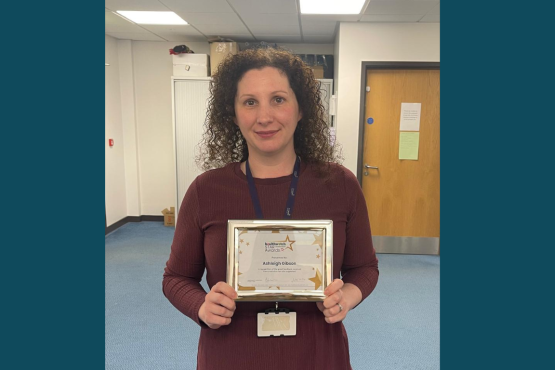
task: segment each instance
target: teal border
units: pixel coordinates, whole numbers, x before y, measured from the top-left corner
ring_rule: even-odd
[[[3,213],[5,217],[2,250],[3,303],[4,311],[3,337],[7,339],[2,358],[6,368],[31,369],[51,368],[62,369],[99,369],[104,367],[104,258],[103,236],[100,229],[104,204],[104,86],[102,19],[98,10],[76,2],[35,2],[27,10],[19,3],[3,4],[5,35],[3,43],[2,82],[4,97],[2,127]]]

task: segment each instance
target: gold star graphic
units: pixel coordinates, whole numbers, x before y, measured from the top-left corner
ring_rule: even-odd
[[[287,235],[285,240],[283,241],[277,241],[280,242],[289,242],[290,244],[289,246],[284,249],[291,249],[289,250],[293,251],[292,244],[296,242],[290,240],[288,235]]]
[[[245,241],[242,239],[240,239],[240,243],[243,243]]]
[[[320,257],[319,253],[316,257],[319,259]]]
[[[320,248],[322,248],[323,240],[323,232],[319,235],[313,234],[313,235],[315,239],[312,245],[319,245]]]
[[[314,290],[318,289],[321,285],[322,281],[322,277],[320,272],[319,269],[316,269],[316,273],[314,278],[310,278],[309,280],[314,282],[315,286]]]
[[[251,244],[247,242],[246,245],[249,246]]]
[[[239,254],[242,254],[242,251],[239,251]]]

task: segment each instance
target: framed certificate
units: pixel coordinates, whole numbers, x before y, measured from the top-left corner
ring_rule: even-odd
[[[332,282],[333,230],[333,221],[329,220],[228,220],[227,263],[227,281],[238,293],[238,301],[321,301],[325,300],[324,290]]]

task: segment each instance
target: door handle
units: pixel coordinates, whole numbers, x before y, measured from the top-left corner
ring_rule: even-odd
[[[380,169],[376,166],[371,166],[367,164],[364,164],[365,170],[363,174],[366,176],[370,175],[369,174],[368,169],[374,169],[378,170]]]

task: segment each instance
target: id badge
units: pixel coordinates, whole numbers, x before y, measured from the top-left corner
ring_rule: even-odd
[[[258,323],[257,328],[257,333],[258,337],[285,336],[296,336],[296,312],[277,312],[273,311],[268,313],[262,312],[257,314],[257,319]]]

